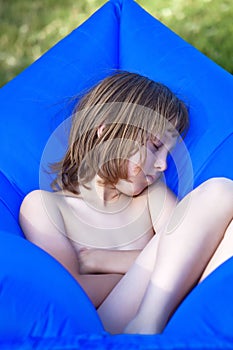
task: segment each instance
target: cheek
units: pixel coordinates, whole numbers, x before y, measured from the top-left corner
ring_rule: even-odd
[[[143,171],[139,164],[131,162],[132,161],[129,161],[128,170],[128,176],[130,179],[136,177],[140,176],[141,173],[143,173]]]

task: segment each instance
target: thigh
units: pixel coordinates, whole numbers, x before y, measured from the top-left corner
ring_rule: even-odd
[[[200,282],[204,279],[219,266],[228,259],[233,256],[233,221],[231,221],[225,232],[224,236],[220,244],[217,248],[209,262],[204,271],[199,281]]]

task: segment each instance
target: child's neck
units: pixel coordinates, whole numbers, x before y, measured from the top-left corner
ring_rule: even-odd
[[[81,195],[84,201],[89,205],[95,209],[106,212],[115,212],[123,209],[128,203],[131,199],[126,196],[121,194],[114,186],[110,185],[104,185],[102,180],[97,174],[89,184],[88,182],[88,189],[82,186],[80,188]]]

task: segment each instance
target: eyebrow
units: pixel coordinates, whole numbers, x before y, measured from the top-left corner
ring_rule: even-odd
[[[179,135],[179,133],[178,132],[174,132],[174,128],[170,128],[166,130],[171,133],[172,133],[171,136],[172,137],[178,137]]]

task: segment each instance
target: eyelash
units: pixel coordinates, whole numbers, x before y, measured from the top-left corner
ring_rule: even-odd
[[[153,146],[157,152],[159,150],[161,146],[156,146],[158,145],[153,144]]]

